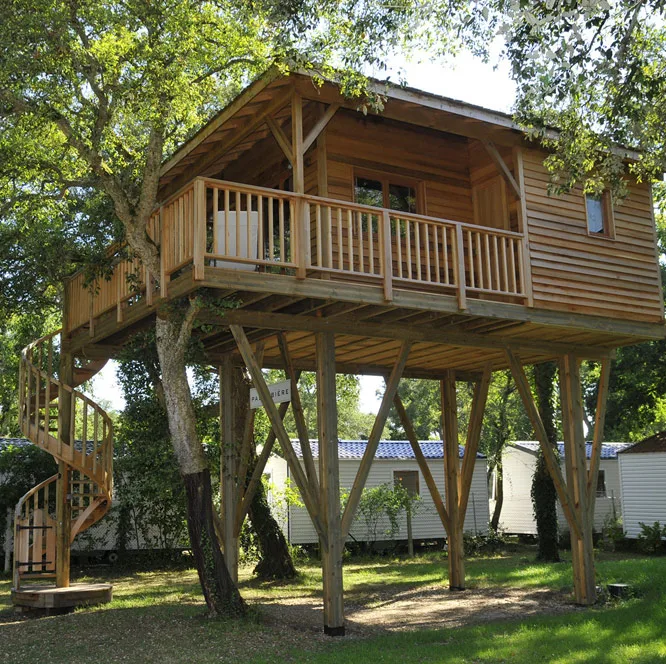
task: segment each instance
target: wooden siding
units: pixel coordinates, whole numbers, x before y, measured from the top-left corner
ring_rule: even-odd
[[[422,500],[413,518],[413,537],[417,539],[440,538],[446,537],[445,533],[424,479],[415,460],[373,460],[366,486],[370,488],[385,483],[394,484],[393,471],[418,471],[420,492]],[[475,533],[486,533],[489,519],[485,460],[477,459],[472,480],[469,502],[464,527],[464,532]],[[283,517],[282,524],[292,544],[316,543],[317,536],[305,508],[290,507],[287,518]],[[348,489],[352,486],[360,462],[356,460],[342,460],[340,462],[340,487]],[[273,457],[267,466],[267,472],[271,472],[275,486],[280,491],[286,465],[284,460]],[[442,495],[444,495],[444,474],[443,459],[429,460],[430,469]],[[366,526],[357,514],[351,529],[350,541],[366,539]],[[400,530],[394,539],[403,540],[407,538],[404,512],[400,517],[401,525]],[[377,529],[378,539],[389,539],[384,533],[389,524],[380,522]]]
[[[503,461],[504,483],[504,500],[500,520],[500,528],[508,533],[536,535],[536,523],[534,518],[531,497],[531,485],[536,463],[536,454],[513,447],[505,451]],[[605,478],[606,496],[595,498],[594,531],[600,532],[607,517],[611,514],[614,506],[618,517],[622,516],[620,477],[619,468],[617,459],[601,459],[600,470],[604,471]],[[569,527],[558,500],[557,507],[558,526],[561,531],[567,531]],[[561,468],[564,474],[564,462]],[[494,506],[491,500],[491,511]]]
[[[615,239],[589,235],[587,231],[584,197],[580,189],[558,196],[548,196],[549,175],[543,165],[544,153],[527,149],[523,154],[529,243],[531,257],[534,306],[543,308],[605,316],[657,322],[663,319],[659,270],[655,255],[655,244],[650,193],[647,184],[630,183],[628,197],[615,210]]]
[[[630,538],[637,538],[641,531],[640,522],[650,525],[657,521],[666,526],[666,484],[664,480],[666,473],[666,453],[633,453],[619,456],[622,497],[623,525],[626,536]]]

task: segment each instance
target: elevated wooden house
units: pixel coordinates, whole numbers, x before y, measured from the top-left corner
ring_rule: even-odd
[[[306,74],[278,76],[271,72],[251,85],[163,164],[159,203],[146,231],[161,250],[160,274],[150,274],[135,260],[120,260],[110,278],[88,287],[82,274],[73,275],[67,286],[60,372],[56,378],[43,342],[24,354],[23,421],[25,434],[54,453],[66,468],[75,468],[102,487],[89,516],[110,498],[104,437],[94,443],[92,456],[75,451],[69,443],[72,404],[85,405],[71,387],[115,354],[137,329],[150,325],[160,304],[206,288],[236,303],[233,311],[204,313],[203,319],[215,327],[200,333],[210,361],[221,366],[225,450],[223,478],[226,559],[233,573],[238,529],[247,506],[243,455],[233,453],[230,377],[234,366],[247,365],[323,546],[325,629],[332,634],[344,632],[341,553],[389,408],[395,403],[411,440],[419,446],[395,392],[402,375],[441,381],[446,481],[442,496],[423,459],[415,453],[448,535],[450,587],[464,588],[462,532],[489,378],[493,370],[511,368],[540,441],[546,440],[522,365],[547,360],[560,361],[567,465],[566,482],[548,446],[544,447],[573,536],[575,597],[583,604],[595,601],[592,519],[610,359],[616,347],[664,336],[664,317],[649,185],[628,179],[629,197],[614,206],[608,193],[595,199],[578,189],[561,196],[549,196],[545,154],[516,127],[510,117],[448,99],[382,83],[370,84],[386,100],[381,113],[358,111],[359,102],[342,97],[333,82],[317,86]],[[344,513],[340,515],[335,372],[386,374],[386,391]],[[283,367],[294,381],[301,370],[317,370],[320,416],[319,476],[306,446],[303,472],[280,420],[286,406],[274,406],[259,368]],[[585,459],[579,365],[582,359],[600,360],[603,367],[595,437],[589,471]],[[474,380],[476,390],[463,465],[458,464],[458,423],[455,397],[457,380]],[[60,429],[45,437],[57,410]],[[299,413],[298,391],[294,390],[293,410]],[[63,551],[60,574],[65,579],[66,555]]]

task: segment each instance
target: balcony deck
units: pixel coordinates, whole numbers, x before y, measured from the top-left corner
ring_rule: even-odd
[[[572,350],[587,358],[607,356],[617,346],[663,336],[663,325],[536,309],[531,303],[531,273],[525,237],[519,233],[324,198],[198,177],[155,210],[148,232],[161,250],[160,275],[149,274],[137,260],[119,259],[110,278],[87,287],[81,272],[68,281],[65,329],[71,351],[92,356],[114,356],[130,334],[150,321],[161,303],[189,295],[202,288],[216,290],[219,298],[231,307],[223,317],[207,312],[202,317],[209,327],[200,333],[211,362],[237,350],[227,327],[232,323],[244,324],[253,340],[265,340],[264,367],[283,366],[275,333],[287,333],[296,367],[314,369],[314,333],[325,329],[336,332],[336,352],[338,371],[383,374],[396,358],[401,340],[414,342],[405,375],[434,376],[449,368],[465,371],[506,368],[505,347],[519,351],[524,362],[541,361]]]

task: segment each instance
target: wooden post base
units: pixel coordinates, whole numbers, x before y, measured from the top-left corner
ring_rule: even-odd
[[[328,636],[334,637],[345,636],[345,627],[344,625],[337,627],[330,627],[324,624],[324,634]]]

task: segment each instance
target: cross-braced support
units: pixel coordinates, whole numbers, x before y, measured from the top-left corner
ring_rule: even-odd
[[[594,439],[589,470],[587,466],[583,421],[583,408],[580,377],[580,359],[572,354],[563,355],[559,361],[559,375],[562,412],[566,482],[563,476],[558,459],[548,439],[523,368],[519,361],[510,351],[506,351],[512,373],[528,415],[534,428],[570,528],[575,598],[578,604],[589,605],[596,601],[596,585],[593,549],[594,503],[599,466],[610,371],[610,359],[602,359],[595,424]]]
[[[456,399],[456,378],[453,371],[446,372],[440,384],[442,400],[442,422],[444,442],[445,488],[446,506],[421,449],[414,429],[402,402],[397,393],[393,398],[395,407],[426,483],[448,538],[449,586],[452,590],[465,589],[463,538],[464,524],[474,467],[480,439],[481,428],[491,376],[490,368],[486,368],[475,387],[464,456],[461,469],[459,459],[458,436],[458,417]]]

